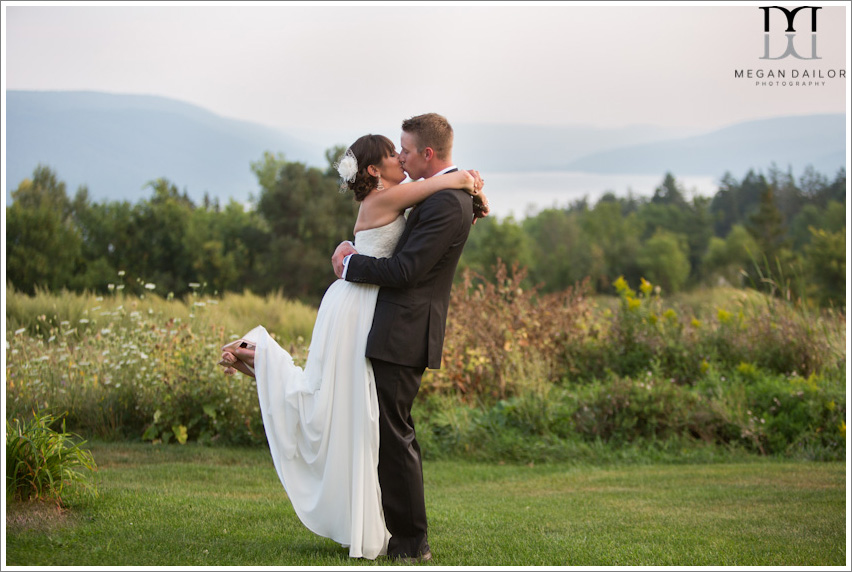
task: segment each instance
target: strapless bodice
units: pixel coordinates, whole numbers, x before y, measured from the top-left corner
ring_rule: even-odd
[[[378,258],[387,258],[392,255],[405,226],[406,220],[403,216],[400,216],[389,224],[379,227],[358,231],[355,235],[355,249],[361,254]]]

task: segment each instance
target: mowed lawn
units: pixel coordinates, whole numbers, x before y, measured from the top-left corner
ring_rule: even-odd
[[[441,461],[426,461],[424,468],[434,566],[848,566],[845,463],[789,462],[756,458],[752,461],[708,464],[629,464],[581,465],[565,463],[520,465]],[[75,503],[67,511],[33,503],[7,503],[5,566],[300,566],[391,565],[384,557],[374,562],[348,558],[348,550],[307,530],[298,520],[276,475],[267,449],[137,444],[91,444],[98,467],[99,498]]]

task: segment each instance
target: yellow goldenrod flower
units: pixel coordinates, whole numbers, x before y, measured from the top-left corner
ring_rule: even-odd
[[[645,296],[648,296],[654,288],[652,284],[643,277],[641,280],[640,290],[642,291]]]

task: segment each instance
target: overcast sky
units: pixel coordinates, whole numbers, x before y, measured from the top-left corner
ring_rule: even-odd
[[[639,124],[710,129],[746,120],[787,114],[842,113],[847,109],[849,79],[825,78],[826,85],[811,87],[757,86],[754,79],[735,78],[735,70],[788,69],[823,71],[847,69],[849,2],[821,2],[818,14],[817,60],[760,60],[765,53],[763,15],[758,3],[597,3],[536,2],[304,3],[100,3],[68,6],[26,2],[4,2],[4,86],[6,90],[93,90],[117,93],[162,95],[199,105],[217,114],[283,128],[377,131],[395,138],[402,118],[429,111],[441,112],[453,122],[522,123],[611,127]],[[796,51],[810,57],[809,14],[797,16]],[[772,11],[771,57],[783,55],[783,13]]]

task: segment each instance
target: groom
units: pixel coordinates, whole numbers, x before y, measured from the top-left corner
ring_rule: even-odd
[[[348,281],[380,285],[372,328],[368,338],[366,352],[374,370],[380,415],[380,442],[378,472],[386,524],[391,535],[387,555],[408,562],[429,561],[432,557],[427,538],[427,524],[420,450],[410,412],[425,368],[440,369],[447,312],[454,273],[470,230],[473,217],[472,199],[465,191],[447,189],[436,193],[419,204],[409,214],[405,229],[391,258],[378,259],[357,254],[349,242],[340,243],[332,258],[336,274]],[[403,120],[399,160],[409,177],[415,180],[456,170],[452,157],[453,129],[444,117],[433,112]]]

